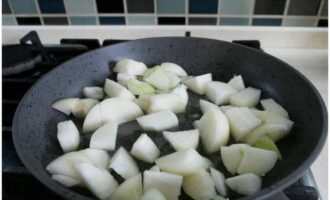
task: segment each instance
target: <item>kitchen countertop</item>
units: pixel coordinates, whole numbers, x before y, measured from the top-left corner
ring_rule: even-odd
[[[102,41],[105,39],[133,39],[149,37],[166,36],[184,36],[185,31],[190,31],[192,36],[219,39],[228,41],[237,40],[246,40],[250,39],[259,40],[263,49],[268,53],[288,63],[294,67],[307,77],[314,85],[320,93],[328,107],[328,30],[325,28],[296,28],[254,27],[224,27],[192,26],[117,26],[101,26],[97,27],[91,26],[74,26],[70,27],[56,26],[16,26],[14,27],[3,27],[3,43],[8,44],[17,43],[21,37],[31,30],[36,30],[38,33],[42,42],[45,44],[59,43],[60,38],[96,38]],[[313,164],[311,168],[323,200],[328,200],[328,142],[326,142],[322,152]]]

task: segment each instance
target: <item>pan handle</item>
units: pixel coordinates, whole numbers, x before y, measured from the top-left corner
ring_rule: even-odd
[[[47,60],[45,61],[54,61],[56,60],[54,56],[48,53],[43,46],[36,31],[30,31],[29,33],[24,36],[24,37],[20,39],[20,43],[23,44],[27,44],[29,40],[39,51],[40,51],[42,56]]]

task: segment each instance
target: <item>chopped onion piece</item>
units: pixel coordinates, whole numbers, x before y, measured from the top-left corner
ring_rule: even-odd
[[[72,107],[71,111],[74,116],[80,118],[85,118],[88,113],[95,105],[99,103],[99,101],[95,99],[79,99],[76,104]]]
[[[176,151],[180,151],[192,148],[196,149],[198,145],[199,141],[199,130],[197,129],[192,129],[194,130],[180,131],[176,132],[172,132],[164,131],[163,134],[164,137],[171,145]]]
[[[147,112],[150,104],[150,100],[152,96],[155,96],[153,95],[150,94],[146,95],[139,95],[139,97],[138,98],[133,100],[133,102],[135,102],[143,111]]]
[[[117,76],[117,82],[121,85],[127,88],[128,86],[128,81],[131,79],[136,79],[137,77],[138,76],[124,74],[122,73],[118,73]]]
[[[180,80],[178,77],[170,72],[166,71],[161,68],[156,67],[155,70],[152,70],[145,75],[143,80],[149,83],[155,87],[162,90],[168,90],[173,88],[177,85],[179,84]]]
[[[228,187],[232,190],[240,194],[245,195],[251,195],[261,190],[262,181],[261,177],[255,175],[251,173],[247,174],[240,175],[226,179],[226,181],[225,181]]]
[[[214,197],[210,200],[225,200],[227,199],[221,196],[218,195]]]
[[[166,198],[164,196],[158,189],[154,188],[151,188],[147,190],[142,197],[141,200],[166,200]]]
[[[147,70],[147,71],[143,76],[143,80],[144,80],[150,76],[151,74],[160,69],[161,69],[160,65],[157,65],[153,67],[152,68]]]
[[[173,93],[166,93],[164,94],[159,94],[151,96],[150,99],[148,110],[148,113],[152,113],[164,110],[170,110],[174,112],[175,113],[181,113],[185,111],[185,104],[184,104],[180,95]]]
[[[266,115],[268,111],[260,110],[254,107],[250,108],[249,108],[255,116],[262,120],[263,121],[265,120],[266,116]]]
[[[178,119],[176,115],[171,111],[162,111],[158,112],[150,114],[137,118],[137,121],[140,126],[143,130],[156,131],[161,131],[165,130],[178,126]]]
[[[96,105],[95,105],[89,112],[86,117],[84,121],[83,127],[83,131],[84,133],[96,130],[97,129],[103,125],[101,110],[101,105],[100,103]]]
[[[216,105],[208,101],[202,99],[201,98],[199,102],[200,104],[200,108],[202,113],[205,113],[208,109],[213,108],[218,109],[220,108]]]
[[[210,199],[217,195],[215,189],[213,181],[210,175],[205,169],[202,169],[197,172],[193,174],[184,177],[183,182],[183,188],[186,194],[192,198],[193,199]]]
[[[84,183],[91,192],[100,199],[105,199],[109,198],[112,193],[114,192],[118,185],[117,181],[113,178],[111,174],[107,171],[105,169],[96,167],[88,163],[79,163],[74,166],[74,168],[80,176],[82,179]]]
[[[180,85],[172,90],[171,93],[176,94],[178,94],[181,98],[182,104],[183,102],[184,108],[188,103],[188,101],[189,97],[187,91],[187,87],[185,85],[181,84]]]
[[[147,134],[141,134],[139,138],[137,139],[133,145],[131,150],[131,154],[136,158],[148,163],[153,163],[155,160],[160,154],[160,152],[158,148],[154,142],[150,139]]]
[[[109,165],[110,157],[106,151],[97,149],[92,149],[89,148],[79,151],[80,152],[89,159],[90,163],[97,167],[101,167],[102,168],[107,169]]]
[[[183,76],[187,76],[187,74],[183,68],[178,65],[174,63],[169,62],[165,62],[160,65],[165,71],[168,71],[176,75],[177,76],[181,77]]]
[[[273,140],[267,136],[264,136],[260,138],[255,142],[256,143],[252,146],[254,147],[263,149],[272,151],[276,152],[279,160],[283,159],[282,158],[282,156],[278,148]]]
[[[81,183],[80,180],[78,180],[74,178],[68,176],[56,174],[54,176],[53,174],[51,178],[57,182],[65,186],[66,187],[70,187],[78,185]]]
[[[160,168],[156,165],[155,165],[148,170],[151,171],[160,172]]]
[[[221,146],[223,146],[227,144],[229,140],[230,134],[229,124],[227,118],[220,110],[221,109],[215,108],[217,109],[208,109],[199,121],[198,124],[198,128],[200,132],[202,143],[204,148],[207,153],[211,153],[219,151]]]
[[[288,112],[280,105],[272,99],[263,99],[265,100],[261,100],[260,102],[263,108],[267,111],[275,112],[287,118],[289,118]]]
[[[106,94],[110,97],[114,98],[118,98],[132,100],[136,97],[128,90],[128,89],[121,85],[116,82],[109,79],[106,79],[105,85],[104,86],[104,90]]]
[[[207,73],[209,74],[200,75],[189,79],[184,81],[184,84],[192,91],[200,95],[204,95],[205,94],[206,84],[212,81],[212,75],[211,73]]]
[[[64,154],[59,157],[55,159],[47,165],[46,170],[50,172],[51,174],[55,174],[62,175],[74,178],[74,179],[81,180],[80,177],[74,169],[73,166],[78,163],[82,162],[86,162],[91,163],[91,162],[85,155],[80,152],[70,152],[65,154]]]
[[[203,157],[194,149],[189,149],[185,150],[169,154],[156,159],[156,164],[161,170],[166,172],[173,173],[181,175],[187,175],[195,173],[199,171],[200,169],[205,168],[209,168],[211,163]]]
[[[115,149],[118,126],[118,123],[114,122],[110,122],[106,124],[97,129],[93,134],[90,140],[90,148],[98,149],[102,149],[106,150],[111,151]]]
[[[68,152],[72,151],[77,150],[79,145],[80,139],[79,131],[78,130],[74,123],[70,120],[69,120],[67,121],[66,121],[58,123],[57,128],[58,129],[57,136],[59,143],[64,152]]]
[[[237,76],[235,76],[228,82],[228,86],[229,85],[238,91],[243,91],[241,90],[245,89],[244,81],[243,80],[241,75]]]
[[[178,198],[181,193],[181,189],[183,178],[184,177],[175,174],[165,173],[167,172],[162,172],[144,171],[143,176],[143,182],[144,190],[145,192],[152,188],[156,188],[157,189],[165,196],[166,200],[178,200]]]
[[[252,131],[254,129],[260,125],[261,125],[262,121],[253,114],[248,108],[244,107],[235,107],[230,109],[226,112],[226,113],[230,126],[231,133],[235,140],[236,141],[243,141],[246,135]]]
[[[111,98],[105,100],[93,107],[86,117],[83,127],[83,132],[87,132],[95,130],[104,124],[111,122],[116,122],[120,124],[134,120],[138,117],[142,116],[143,113],[139,106],[133,102],[126,99],[115,98]]]
[[[275,166],[277,159],[277,154],[273,151],[266,150],[248,146],[246,147],[241,147],[242,158],[236,173],[240,174],[253,173],[257,175],[262,176],[269,171]]]
[[[220,110],[224,113],[225,113],[232,108],[233,108],[235,107],[230,105],[226,105],[224,106],[220,106]]]
[[[271,132],[267,134],[272,140],[276,142],[278,141],[289,134],[294,124],[294,122],[283,116],[275,112],[273,112],[267,111],[265,115],[265,120],[264,118],[265,123],[270,124],[281,124],[286,126],[287,127],[286,131],[280,132]]]
[[[110,161],[110,166],[108,166],[114,170],[114,171],[125,179],[135,176],[139,174],[139,169],[135,161],[123,147],[120,147],[113,156]]]
[[[135,95],[151,94],[155,93],[156,90],[153,87],[153,86],[148,83],[141,81],[140,81],[136,79],[130,79],[127,83],[128,89]]]
[[[225,178],[224,174],[217,170],[213,168],[210,168],[210,172],[216,189],[218,193],[219,193],[224,196],[227,196],[227,188],[225,182]]]
[[[112,195],[110,199],[113,200],[140,200],[143,194],[142,176],[143,175],[139,174],[126,180],[120,185],[118,186],[116,190]]]
[[[237,93],[237,91],[229,85],[225,83],[218,81],[214,81],[207,83],[205,89],[205,93],[209,100],[210,99],[214,104],[219,105],[225,104],[229,103],[230,97],[231,96],[236,93]]]
[[[238,168],[241,161],[242,157],[241,149],[248,146],[247,144],[232,144],[234,145],[220,147],[222,148],[220,149],[221,155],[221,157],[225,167],[231,174],[235,174]]]
[[[143,75],[148,69],[144,63],[136,61],[132,59],[129,59],[125,58],[116,63],[116,64],[113,70],[114,72],[121,73],[129,75]]]
[[[250,87],[247,88],[231,96],[230,97],[230,104],[235,106],[246,107],[252,107],[258,104],[260,98],[261,92],[261,90]]]
[[[98,100],[103,99],[104,95],[103,89],[100,87],[84,87],[83,92],[84,96],[88,98],[96,99]]]
[[[51,106],[55,109],[67,115],[70,115],[72,110],[72,109],[76,103],[77,103],[79,99],[77,98],[68,98],[66,99],[62,99],[55,102],[55,103]]]
[[[192,76],[184,76],[186,77],[181,77],[180,80],[181,83],[183,83],[188,80],[194,77]]]
[[[254,145],[257,140],[262,137],[271,133],[272,134],[276,135],[277,134],[281,134],[281,135],[286,133],[288,128],[285,124],[271,124],[266,123],[258,127],[248,134],[247,134],[245,139],[246,143],[251,144],[249,145]]]

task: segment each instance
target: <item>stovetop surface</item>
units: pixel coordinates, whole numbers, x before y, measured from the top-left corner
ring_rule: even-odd
[[[111,45],[125,40],[106,40],[100,45],[99,41],[94,39],[62,39],[61,44],[44,46],[43,47],[47,54],[47,59],[44,54],[42,61],[36,64],[33,69],[21,73],[4,76],[2,82],[3,87],[2,116],[3,122],[2,133],[3,139],[2,146],[3,158],[2,162],[3,188],[3,199],[13,200],[28,199],[42,200],[47,199],[62,199],[43,185],[32,176],[19,159],[14,146],[12,138],[11,129],[13,117],[17,106],[20,100],[31,86],[43,75],[65,61],[88,51],[104,46]],[[292,200],[299,199],[321,199],[318,194],[317,187],[312,174],[308,169],[305,176],[300,179],[294,184],[284,191],[287,196]],[[259,41],[233,41],[237,43],[261,50]],[[4,62],[2,66],[7,66]],[[190,36],[189,33],[185,35]],[[307,187],[300,187],[302,186],[309,186]]]

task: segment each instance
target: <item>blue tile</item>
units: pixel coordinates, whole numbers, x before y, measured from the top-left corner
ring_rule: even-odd
[[[68,19],[65,17],[43,17],[44,24],[47,25],[68,25]]]
[[[316,19],[304,18],[286,18],[288,19],[283,19],[283,23],[282,26],[292,26],[299,27],[297,26],[302,27],[313,27],[315,25]]]
[[[291,0],[290,3],[290,5],[288,11],[288,15],[311,15],[309,16],[317,15],[317,14],[321,0]]]
[[[316,26],[321,27],[328,27],[328,20],[326,19],[321,19],[318,21],[318,25]]]
[[[185,0],[158,0],[157,3],[157,12],[161,14],[184,14],[185,12]]]
[[[154,0],[126,0],[127,4],[127,9],[128,13],[154,13]]]
[[[249,18],[242,18],[226,17],[221,17],[220,20],[220,26],[223,25],[234,26],[238,26],[249,25]]]
[[[76,14],[82,14],[80,13],[87,14],[91,14],[95,13],[96,10],[94,4],[93,0],[64,0],[66,8],[67,13]]]
[[[2,15],[2,24],[5,25],[17,25],[17,24],[13,16],[6,16]]]
[[[155,23],[155,21],[154,16],[128,16],[127,20],[128,25],[154,25]]]
[[[197,17],[190,17],[189,20],[189,25],[216,25],[217,19],[218,18],[213,18]]]
[[[70,17],[71,23],[73,25],[94,25],[98,24],[96,22],[96,18],[94,17],[76,16],[78,17]]]
[[[99,17],[100,24],[103,25],[125,25],[125,18],[123,17]]]
[[[185,18],[183,17],[158,17],[158,24],[161,25],[185,25]]]
[[[254,20],[253,18],[252,25],[255,26],[281,26],[282,20],[282,19],[265,18],[264,18],[255,18]]]
[[[220,14],[238,14],[247,15],[252,13],[253,7],[253,0],[223,0],[221,1],[220,10]]]
[[[256,0],[255,3],[254,14],[277,15],[281,15],[284,13],[284,9],[286,1],[287,0]],[[309,1],[311,0],[307,0]]]
[[[189,13],[198,14],[216,14],[218,10],[218,0],[189,0]]]
[[[64,4],[63,5],[63,0],[38,0],[41,13],[65,13]]]
[[[41,22],[39,17],[16,17],[17,23],[20,25],[41,25]]]
[[[36,6],[34,0],[11,0],[11,3],[13,11],[16,14],[36,14],[37,12]]]
[[[123,13],[124,11],[123,0],[110,0],[112,1],[106,0],[96,0],[98,11],[100,13]]]

